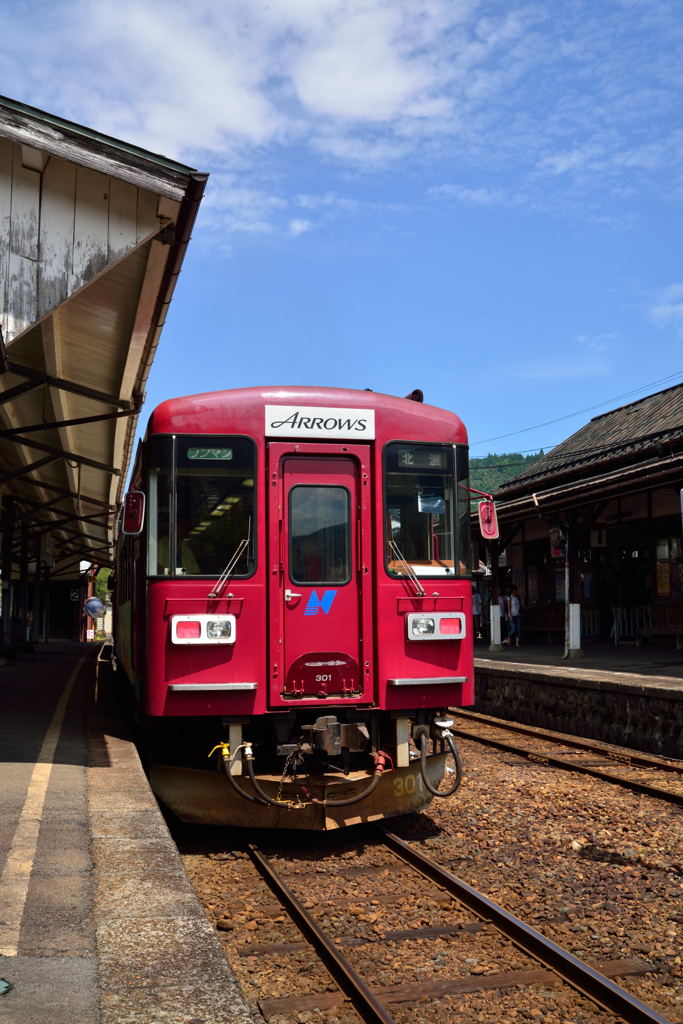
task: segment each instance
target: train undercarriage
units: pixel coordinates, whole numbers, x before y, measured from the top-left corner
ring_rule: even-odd
[[[160,720],[148,732],[147,760],[151,783],[157,797],[184,821],[231,826],[327,830],[422,810],[434,799],[451,796],[460,784],[462,765],[449,728],[452,723],[445,711],[387,712],[344,709],[318,715],[314,709],[246,719]]]

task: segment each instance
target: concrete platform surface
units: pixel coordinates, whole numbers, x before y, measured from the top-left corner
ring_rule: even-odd
[[[94,647],[51,643],[0,668],[0,1024],[246,1024],[252,1020],[230,967],[190,883],[146,779],[135,748],[106,689],[98,685]]]
[[[671,640],[662,640],[655,643],[644,643],[641,647],[625,643],[618,645],[596,642],[586,643],[583,648],[583,656],[576,659],[563,659],[563,644],[524,643],[520,648],[505,648],[501,651],[491,652],[487,642],[477,641],[474,650],[475,660],[498,665],[505,664],[521,668],[549,669],[554,676],[566,675],[570,677],[592,676],[596,679],[615,682],[617,677],[627,683],[632,676],[631,682],[641,688],[653,684],[655,689],[667,688],[672,690],[683,689],[683,650],[677,650]]]

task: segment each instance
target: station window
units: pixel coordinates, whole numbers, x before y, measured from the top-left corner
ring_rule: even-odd
[[[292,582],[300,584],[345,584],[351,579],[350,532],[350,496],[347,489],[339,486],[302,484],[292,487],[289,498],[289,569]]]
[[[683,550],[680,537],[676,536],[658,537],[656,544],[656,592],[658,597],[680,597],[683,592]]]
[[[412,572],[421,577],[459,575],[469,575],[469,492],[467,488],[467,453],[465,448],[443,445],[393,442],[385,448],[385,560],[390,575],[405,576]]]

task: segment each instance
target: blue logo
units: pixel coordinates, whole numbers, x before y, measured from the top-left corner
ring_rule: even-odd
[[[320,599],[316,590],[312,590],[303,615],[316,615],[320,609],[326,616],[331,607],[336,596],[337,590],[326,590]]]

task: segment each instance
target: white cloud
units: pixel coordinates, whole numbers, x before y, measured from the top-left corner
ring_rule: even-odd
[[[291,68],[292,83],[302,104],[313,113],[354,121],[385,122],[402,113],[406,104],[423,95],[432,83],[432,74],[425,56],[402,52],[399,36],[402,25],[401,5],[367,4],[352,10],[339,11],[330,32],[315,40],[312,46],[299,54]]]
[[[580,349],[586,352],[600,354],[610,351],[615,347],[619,340],[619,336],[616,333],[605,332],[594,334],[581,334],[576,336],[576,341]]]
[[[299,194],[296,198],[296,203],[304,209],[313,210],[329,209],[347,212],[354,212],[358,210],[360,203],[358,199],[342,196],[334,192],[329,191],[322,194]]]
[[[296,237],[313,229],[314,223],[310,220],[299,218],[294,218],[289,221],[288,230],[289,236]]]
[[[587,145],[567,151],[544,156],[537,165],[540,171],[546,171],[555,175],[560,175],[572,171],[581,170],[595,162],[596,158],[602,155],[601,149],[593,145]]]
[[[545,382],[589,378],[605,376],[611,372],[609,365],[603,361],[586,359],[580,362],[567,356],[562,352],[549,349],[544,358],[540,356],[534,363],[511,368],[509,372],[514,377],[534,382]]]
[[[502,203],[508,198],[504,190],[499,188],[487,188],[483,187],[473,188],[452,184],[446,184],[438,186],[433,186],[426,191],[428,195],[435,198],[443,197],[455,200],[465,205],[472,206],[488,206]]]
[[[605,5],[557,5],[529,0],[209,0],[161,0],[141,5],[138,0],[64,0],[52,5],[35,2],[7,6],[3,13],[3,46],[0,55],[0,92],[213,172],[226,166],[233,172],[266,167],[275,154],[287,152],[292,180],[307,160],[338,170],[388,172],[399,169],[403,179],[437,163],[442,195],[474,207],[505,203],[568,210],[571,215],[624,223],[624,209],[645,186],[661,195],[683,194],[683,133],[677,129],[683,23],[671,3],[606,0]],[[277,229],[276,213],[303,185],[245,178],[246,188],[220,183],[223,224],[231,229],[268,232]],[[489,184],[471,187],[456,182],[481,179],[485,167]]]
[[[287,206],[286,200],[280,196],[255,188],[245,186],[237,177],[224,172],[220,172],[211,176],[207,188],[207,192],[200,209],[200,216],[203,223],[210,226],[214,231],[224,229],[249,233],[268,234],[273,231],[273,215]]]
[[[661,290],[656,297],[656,304],[649,309],[649,316],[658,326],[663,327],[673,325],[678,327],[679,336],[683,337],[683,283],[675,283]]]

